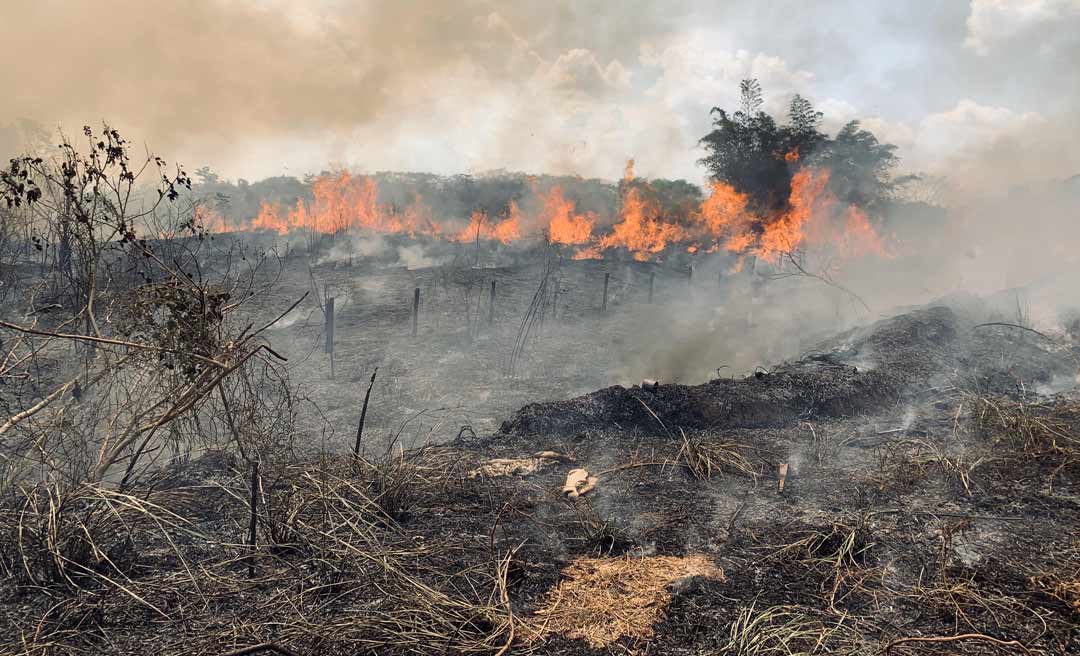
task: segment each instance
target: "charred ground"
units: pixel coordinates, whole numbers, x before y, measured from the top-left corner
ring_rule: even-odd
[[[651,653],[782,654],[815,653],[1076,653],[1080,594],[1080,443],[1080,402],[1071,394],[1036,394],[1075,374],[1078,349],[1069,341],[1009,325],[982,325],[970,308],[935,306],[913,310],[827,339],[798,357],[741,377],[715,379],[699,385],[615,386],[567,400],[526,404],[495,430],[466,431],[440,446],[371,448],[360,458],[327,450],[311,455],[277,452],[261,462],[256,521],[259,548],[244,546],[251,507],[250,472],[236,453],[209,451],[123,492],[88,485],[58,507],[6,507],[4,633],[7,653],[237,653],[264,642],[283,653]],[[678,579],[663,588],[656,625],[587,641],[561,629],[575,621],[600,624],[623,603],[569,611],[559,607],[560,583],[575,564],[656,557],[703,556],[722,573]],[[598,478],[596,490],[575,500],[559,493],[568,471],[582,467]],[[634,579],[597,582],[596,599],[629,599]],[[947,642],[903,642],[906,638],[966,636]],[[787,465],[783,493],[777,478]]]

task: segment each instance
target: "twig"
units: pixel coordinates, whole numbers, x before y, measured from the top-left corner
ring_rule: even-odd
[[[972,330],[984,327],[996,326],[1017,328],[1023,330],[1033,333],[1049,341],[1053,341],[1052,338],[1041,332],[1032,328],[1017,324],[1005,322],[988,322],[979,324],[973,327]]]
[[[1030,656],[1032,652],[1020,642],[1015,640],[1005,641],[982,634],[974,633],[951,636],[927,637],[912,637],[900,638],[893,641],[886,646],[883,652],[885,656],[896,646],[908,642],[953,642],[968,639],[987,641],[1002,646],[1015,647]]]
[[[266,651],[273,652],[286,656],[299,656],[296,652],[276,644],[272,643],[262,643],[252,646],[239,649],[222,654],[221,656],[246,656]]]
[[[203,356],[193,352],[128,341],[66,333],[58,333],[21,326],[0,320],[0,327],[28,334],[41,336],[92,342],[133,348],[177,355],[183,355],[214,366],[221,369],[227,368],[225,364],[211,358]]]

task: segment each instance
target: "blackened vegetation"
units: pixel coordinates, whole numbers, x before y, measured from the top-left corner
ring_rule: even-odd
[[[1036,397],[1031,388],[1075,369],[1071,342],[1045,340],[1011,328],[978,329],[952,309],[921,309],[836,337],[804,357],[739,380],[718,380],[704,385],[604,390],[569,402],[526,406],[498,434],[412,450],[302,458],[291,449],[288,402],[277,415],[255,403],[266,395],[245,375],[224,386],[237,440],[122,493],[88,485],[62,497],[34,496],[2,515],[5,582],[0,624],[6,653],[228,653],[265,643],[302,655],[354,653],[605,653],[563,636],[530,641],[545,620],[536,613],[573,559],[706,554],[725,576],[679,581],[649,643],[624,638],[611,648],[665,654],[988,653],[996,640],[1038,653],[1073,654],[1078,643],[1080,548],[1075,529],[1080,518],[1080,404],[1071,397]],[[500,477],[477,469],[491,458],[528,458],[544,450],[559,453],[534,471]],[[578,466],[600,478],[597,490],[576,500],[558,494],[568,470]],[[789,465],[785,490],[777,493],[777,468]],[[900,641],[915,637],[964,637],[940,643]]]
[[[705,430],[782,427],[798,420],[845,418],[888,409],[927,386],[932,376],[943,370],[957,348],[957,319],[949,309],[940,307],[909,314],[880,323],[869,335],[841,337],[834,341],[832,350],[814,353],[771,370],[760,370],[744,379],[719,379],[697,386],[672,385],[627,389],[617,385],[580,398],[560,402],[531,404],[523,408],[502,426],[503,433],[522,434],[549,432],[565,433],[617,425],[627,429],[655,429],[658,423]]]

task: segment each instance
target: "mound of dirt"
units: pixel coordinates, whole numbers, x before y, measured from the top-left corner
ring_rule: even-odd
[[[502,434],[565,433],[616,426],[626,430],[637,427],[655,430],[660,426],[708,429],[777,427],[805,418],[840,418],[873,411],[894,404],[915,387],[927,385],[933,375],[951,368],[959,332],[955,314],[947,308],[935,307],[891,318],[860,331],[852,331],[830,341],[802,359],[784,364],[771,371],[761,371],[742,379],[719,379],[697,386],[667,385],[627,388],[618,385],[570,400],[526,405],[501,426]]]

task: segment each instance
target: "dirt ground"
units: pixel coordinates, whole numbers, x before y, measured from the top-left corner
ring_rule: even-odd
[[[231,455],[211,452],[173,467],[148,487],[121,497],[93,491],[106,528],[93,546],[121,578],[51,586],[14,575],[3,584],[0,654],[209,654],[275,653],[304,655],[413,653],[678,654],[1080,654],[1080,398],[1072,391],[1048,394],[1076,376],[1079,349],[1067,338],[973,319],[968,311],[939,305],[913,309],[828,336],[809,331],[785,338],[805,317],[760,330],[766,346],[729,337],[764,324],[768,313],[724,312],[734,291],[696,271],[693,292],[674,264],[657,272],[654,305],[645,304],[649,269],[637,264],[570,263],[562,270],[563,301],[514,376],[504,363],[537,285],[539,266],[492,267],[480,287],[497,279],[496,321],[469,341],[453,289],[437,292],[432,271],[370,264],[314,267],[314,277],[347,299],[338,314],[335,377],[330,381],[319,321],[304,309],[273,337],[291,361],[291,374],[333,428],[320,448],[294,460],[263,463],[257,549],[243,545],[249,514],[247,473]],[[716,320],[702,339],[729,342],[684,366],[671,352],[657,360],[635,357],[645,345],[678,330],[680,312],[701,321],[703,305]],[[359,462],[343,454],[371,369],[379,367],[369,448]],[[307,288],[306,264],[297,257],[274,290],[284,308]],[[561,491],[571,469],[586,469],[596,488],[577,497]],[[410,291],[419,285],[424,300],[418,338],[410,337]],[[612,273],[608,314],[598,311],[603,272]],[[402,418],[442,406],[454,409],[444,417],[423,415],[401,431]],[[638,385],[646,373],[664,367],[659,385]]]
[[[269,297],[259,306],[259,318],[269,318],[311,288],[311,279],[336,298],[334,379],[324,349],[324,316],[311,295],[268,336],[277,350],[290,357],[289,372],[327,419],[331,432],[318,438],[332,448],[349,442],[372,370],[379,367],[368,421],[373,434],[390,435],[409,446],[444,440],[449,428],[456,435],[465,425],[478,434],[494,431],[507,416],[530,402],[572,398],[612,384],[633,385],[646,378],[667,382],[700,383],[716,377],[746,374],[763,364],[794,356],[846,322],[837,316],[851,301],[827,298],[828,307],[791,303],[804,287],[813,290],[820,301],[822,285],[816,281],[786,280],[760,292],[755,325],[750,326],[747,273],[731,273],[729,261],[708,261],[691,274],[689,259],[676,257],[665,263],[562,260],[552,283],[542,321],[535,326],[522,356],[509,371],[508,360],[545,270],[543,252],[510,250],[497,244],[483,246],[476,269],[471,245],[428,244],[421,267],[405,267],[397,248],[415,248],[414,242],[388,239],[381,256],[317,258],[309,273],[309,258],[295,248],[284,258]],[[417,338],[411,336],[413,290],[421,289]],[[471,269],[467,279],[455,272],[455,256]],[[607,311],[601,312],[605,275],[609,275]],[[466,309],[478,328],[472,337],[466,326]],[[496,282],[495,310],[490,312],[490,282]],[[866,313],[852,313],[850,321],[866,321]],[[770,301],[773,292],[784,295],[781,302]],[[648,303],[651,278],[654,302]]]

